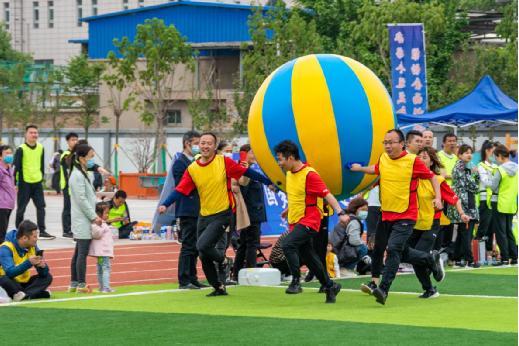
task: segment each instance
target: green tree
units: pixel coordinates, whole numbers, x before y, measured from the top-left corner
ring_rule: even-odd
[[[249,108],[256,92],[266,77],[278,67],[286,62],[303,55],[323,52],[323,46],[321,37],[317,32],[316,25],[313,20],[306,21],[301,11],[297,9],[287,10],[283,2],[277,2],[275,6],[267,11],[261,8],[257,8],[249,19],[248,25],[252,44],[243,46],[242,63],[242,76],[235,79],[236,90],[234,97],[234,103],[238,116],[233,125],[236,133],[244,133],[246,130]]]
[[[85,139],[88,139],[89,129],[96,121],[95,115],[98,114],[99,106],[99,85],[103,69],[102,64],[89,62],[85,55],[78,55],[70,60],[69,64],[67,65],[65,75],[68,81],[67,86],[67,91],[79,100],[79,104],[78,108],[80,111],[79,123],[83,128],[85,132]]]
[[[141,101],[137,109],[142,110],[141,118],[145,123],[149,124],[155,121],[156,127],[154,157],[161,153],[161,157],[158,162],[158,171],[165,171],[165,152],[166,138],[165,127],[167,111],[175,100],[174,93],[179,89],[177,84],[183,79],[175,73],[180,63],[192,71],[193,67],[193,51],[190,45],[186,44],[185,40],[173,25],[166,26],[162,19],[147,19],[144,24],[138,25],[133,41],[126,37],[113,40],[118,52],[109,52],[109,59],[113,60],[114,55],[121,58],[114,67],[124,78],[135,94],[139,96]]]

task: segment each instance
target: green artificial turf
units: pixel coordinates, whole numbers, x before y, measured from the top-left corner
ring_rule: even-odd
[[[448,294],[469,295],[506,296],[516,297],[518,295],[517,274],[517,268],[497,268],[493,269],[489,269],[457,271],[448,271],[445,279],[442,283],[437,283],[433,280],[433,285],[437,286],[440,293]],[[422,292],[422,288],[418,280],[414,274],[398,275],[392,285],[391,290],[397,292]],[[355,289],[359,289],[361,283],[369,282],[370,278],[356,278],[348,279],[338,280],[344,288]],[[318,287],[321,285],[315,281],[304,285],[311,287]]]
[[[474,345],[478,344],[501,345],[516,345],[516,334],[474,330],[404,326],[391,324],[376,324],[308,319],[287,319],[260,317],[214,316],[186,313],[171,313],[167,314],[144,312],[60,309],[29,309],[18,306],[2,310],[2,330],[9,330],[2,338],[2,345],[20,345],[23,340],[27,340],[27,334],[14,332],[22,325],[27,326],[30,332],[30,340],[41,345],[214,345],[320,345],[327,344],[372,345],[376,344],[391,345]],[[312,318],[310,311],[307,317]]]

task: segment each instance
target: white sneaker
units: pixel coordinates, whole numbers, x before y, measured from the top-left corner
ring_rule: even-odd
[[[340,268],[340,274],[341,278],[350,278],[355,277],[358,275],[352,270],[351,270],[344,268]]]
[[[13,295],[13,301],[15,302],[19,302],[23,300],[26,296],[26,294],[22,291],[21,291],[17,292],[17,293]]]

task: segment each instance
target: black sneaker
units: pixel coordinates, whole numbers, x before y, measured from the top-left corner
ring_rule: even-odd
[[[321,285],[319,289],[318,293],[325,293],[326,291],[326,290],[325,286],[323,286]]]
[[[188,284],[184,285],[180,285],[179,288],[180,289],[184,290],[195,289],[199,289],[201,288],[191,283]]]
[[[374,290],[378,287],[377,286],[374,281],[369,281],[371,282],[361,284],[361,288],[360,286],[361,291],[367,294],[372,295],[373,291]]]
[[[39,234],[39,238],[41,239],[52,240],[56,238],[55,236],[51,235],[44,231],[40,231]]]
[[[67,233],[63,233],[62,236],[65,238],[73,238],[73,233],[71,232],[65,232]]]
[[[310,272],[305,276],[304,281],[306,283],[311,282],[314,278],[314,274],[311,272]]]
[[[440,255],[438,251],[433,251],[432,254],[434,263],[433,264],[432,269],[432,273],[434,278],[437,282],[441,282],[444,280],[445,276],[445,271],[443,262]]]
[[[340,291],[342,287],[339,283],[334,282],[332,286],[326,289],[325,290],[326,295],[326,299],[325,303],[335,303],[337,294],[341,292]]]
[[[434,288],[424,291],[424,293],[418,297],[421,298],[425,299],[432,298],[436,298],[440,296],[439,292],[437,290],[435,286]]]
[[[518,260],[516,259],[512,259],[510,263],[510,265],[517,265],[518,264]]]
[[[499,266],[502,266],[508,264],[507,262],[499,261],[494,262],[496,263],[492,263],[492,266],[497,266],[495,267]]]
[[[303,290],[300,284],[299,278],[295,280],[293,280],[285,291],[286,294],[297,294],[302,293]]]
[[[379,287],[375,289],[374,289],[372,293],[372,294],[376,299],[377,303],[382,304],[380,305],[385,305],[385,304],[387,297],[387,293],[384,291]]]
[[[225,288],[226,287],[221,288],[217,288],[213,290],[214,291],[206,295],[208,297],[223,296],[227,296],[228,294]]]
[[[191,284],[198,287],[199,288],[205,288],[210,287],[210,286],[197,281],[196,282],[192,282]]]
[[[472,262],[467,265],[470,267],[475,268],[479,268],[482,266],[477,262]]]

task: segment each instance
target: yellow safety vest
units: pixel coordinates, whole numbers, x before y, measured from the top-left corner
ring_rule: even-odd
[[[442,150],[438,152],[438,156],[440,160],[443,165],[445,170],[448,175],[452,175],[452,172],[458,160],[458,157],[454,154],[453,153],[451,158]],[[453,186],[452,185],[453,182],[451,178],[447,178],[446,181],[449,186]]]
[[[306,200],[307,195],[306,192],[306,181],[308,173],[317,171],[311,167],[307,166],[296,172],[287,172],[286,180],[286,184],[288,204],[288,224],[295,224],[301,220],[305,215],[307,207],[313,205],[307,205]],[[315,206],[317,206],[322,217],[324,215],[323,200],[322,198],[317,198],[317,202]]]
[[[4,246],[10,249],[13,255],[13,261],[16,266],[20,265],[27,260],[32,256],[35,256],[36,252],[35,247],[30,247],[28,251],[21,257],[16,249],[16,246],[11,242],[5,240],[0,246]],[[18,283],[26,283],[30,280],[31,274],[29,269],[23,273],[19,275],[14,278]],[[6,273],[0,265],[0,276],[4,276]]]
[[[430,180],[420,179],[418,184],[417,193],[418,202],[419,210],[418,216],[416,224],[414,228],[418,230],[427,231],[431,229],[434,219],[434,215],[436,211],[433,204],[433,201],[435,197],[435,193],[434,189]],[[438,178],[440,185],[446,178],[437,175],[437,180]]]
[[[414,163],[417,156],[409,153],[404,156],[397,159],[391,159],[387,153],[383,153],[380,158],[379,162],[380,184],[380,192],[381,210],[386,212],[403,213],[409,208],[410,192]]]
[[[41,163],[43,152],[43,147],[39,142],[34,149],[30,147],[24,143],[20,147],[23,153],[22,162],[23,181],[27,183],[37,183],[42,182],[43,179]]]
[[[127,212],[126,203],[122,203],[119,207],[114,207],[109,209],[108,216],[109,220],[117,218],[125,217],[127,216]],[[121,221],[116,221],[118,222],[113,222],[111,225],[114,227],[119,228],[123,226],[123,222]]]
[[[498,201],[497,206],[498,212],[508,214],[513,214],[517,213],[518,207],[517,199],[518,197],[518,187],[517,174],[511,177],[510,177],[502,167],[498,167],[501,177],[499,186]]]
[[[64,190],[66,187],[68,179],[68,176],[66,178],[65,173],[61,165],[62,160],[67,156],[71,154],[71,151],[69,150],[65,150],[60,157],[60,185],[62,190]],[[67,172],[68,175],[70,172]]]
[[[230,183],[226,173],[224,156],[220,155],[216,155],[212,161],[206,165],[201,165],[197,160],[188,166],[188,172],[196,186],[200,199],[200,214],[203,216],[213,215],[234,207],[234,200],[230,191]]]

